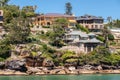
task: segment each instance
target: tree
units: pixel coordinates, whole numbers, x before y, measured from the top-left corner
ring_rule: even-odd
[[[35,13],[34,13],[36,9],[37,6],[25,6],[21,9],[23,10],[21,11],[25,13],[27,17],[31,17],[35,16]]]
[[[8,5],[4,7],[3,6],[4,16],[3,14],[4,18],[4,23],[5,25],[10,23],[12,19],[20,16],[19,6],[13,5]]]
[[[13,24],[11,24],[8,36],[9,42],[13,44],[16,43],[25,43],[26,42],[28,37],[30,33],[30,30],[29,21],[27,21],[23,19],[15,18],[17,19],[14,19],[11,23]],[[18,21],[18,19],[19,19],[19,20]]]
[[[63,28],[67,27],[69,23],[70,22],[66,19],[64,18],[60,18],[56,20],[55,19],[54,26],[61,26]]]
[[[97,39],[103,42],[105,41],[104,37],[100,35],[99,35],[95,37],[97,38]]]
[[[6,59],[7,58],[12,54],[10,54],[11,52],[11,48],[9,44],[7,43],[6,38],[5,40],[1,40],[0,43],[0,58]]]
[[[114,36],[112,34],[108,34],[108,39],[112,41],[114,40]]]
[[[120,20],[118,19],[116,20],[114,20],[113,23],[113,27],[115,27],[120,28]]]
[[[72,7],[70,2],[67,2],[65,6],[66,6],[66,14],[68,15],[72,15]]]
[[[112,17],[110,16],[108,17],[107,18],[108,24],[107,24],[111,29],[113,27],[112,22]]]
[[[7,3],[11,0],[0,0],[0,6],[2,7],[6,5],[7,5]]]
[[[102,31],[103,35],[105,40],[104,41],[106,49],[107,48],[109,47],[108,44],[108,35],[110,32],[107,27],[106,25]]]
[[[77,30],[80,30],[84,32],[89,33],[89,30],[81,25],[79,24],[77,24],[76,27]]]
[[[66,19],[62,18],[58,19],[57,19],[54,24],[53,27],[53,31],[49,33],[51,34],[49,36],[51,39],[51,44],[54,46],[60,47],[64,45],[64,41],[63,43],[62,38],[64,36],[65,30],[66,25],[67,27],[68,21]]]
[[[108,22],[107,26],[111,27],[112,28],[113,27],[120,28],[120,20],[119,19],[113,20],[109,17],[108,16],[108,20],[107,18]]]

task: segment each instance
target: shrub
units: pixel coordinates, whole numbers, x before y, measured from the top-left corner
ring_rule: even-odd
[[[10,55],[11,50],[10,45],[2,44],[0,46],[0,57],[5,59],[9,57],[11,54]]]
[[[104,42],[104,40],[105,40],[103,36],[97,36],[96,38],[101,41]]]
[[[50,28],[50,26],[41,26],[44,28]]]
[[[71,51],[67,51],[62,55],[61,59],[62,57],[63,60],[75,55],[75,53]]]
[[[77,29],[87,33],[89,33],[89,30],[81,25],[79,24],[77,24],[76,27]]]
[[[108,34],[108,39],[112,41],[114,40],[114,36],[112,34]]]

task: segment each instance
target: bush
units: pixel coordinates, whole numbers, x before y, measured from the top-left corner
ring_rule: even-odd
[[[65,45],[65,43],[61,40],[55,40],[50,43],[52,46],[55,46],[59,48]]]
[[[5,60],[5,59],[0,57],[0,62]]]
[[[10,45],[2,44],[0,46],[0,57],[5,59],[9,57],[11,54],[10,55],[11,50]]]
[[[108,39],[112,41],[114,40],[114,36],[112,34],[108,34]]]
[[[96,38],[101,41],[104,42],[104,40],[105,40],[103,36],[97,36]]]
[[[66,51],[62,56],[61,58],[64,60],[65,59],[70,58],[70,57],[75,55],[75,53],[71,51]]]
[[[44,28],[50,28],[50,26],[41,26]]]
[[[77,24],[76,27],[77,29],[87,33],[89,33],[89,30],[81,25],[79,24]]]

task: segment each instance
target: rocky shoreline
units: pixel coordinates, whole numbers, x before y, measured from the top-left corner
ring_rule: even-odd
[[[35,68],[29,67],[29,70],[27,72],[23,72],[12,70],[7,69],[3,70],[0,70],[0,75],[8,75],[6,76],[13,75],[19,75],[23,76],[34,75],[73,75],[88,74],[120,74],[120,69],[116,70],[89,70],[79,69],[71,70],[66,68],[62,69],[58,69],[48,70],[47,71],[45,67],[37,67]]]
[[[33,67],[27,66],[25,61],[24,59],[22,60],[13,60],[9,61],[11,60],[4,62],[0,62],[0,75],[24,75],[24,76],[27,75],[73,75],[88,74],[120,74],[120,67],[118,66],[113,66],[103,65],[99,65],[95,66],[91,65],[75,66],[56,66],[58,67],[50,65],[49,66]]]

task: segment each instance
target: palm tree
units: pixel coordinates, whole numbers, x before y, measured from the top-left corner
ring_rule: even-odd
[[[106,49],[107,48],[109,47],[108,44],[108,35],[110,32],[107,27],[106,25],[103,30],[102,30],[105,41],[104,41]]]

